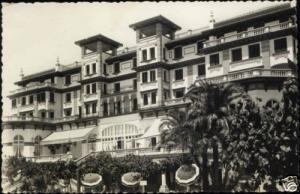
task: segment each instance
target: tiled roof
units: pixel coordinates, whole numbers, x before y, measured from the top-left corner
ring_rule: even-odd
[[[168,19],[161,15],[158,15],[158,16],[147,19],[133,24],[129,25],[129,27],[134,29],[134,30],[138,28],[139,28],[156,23],[162,23],[170,28],[174,30],[179,30],[182,28]]]
[[[79,40],[75,42],[75,44],[80,46],[86,44],[99,40],[100,41],[102,41],[116,47],[122,46],[122,44],[107,37],[101,34],[97,34],[99,35],[92,36],[85,39]]]

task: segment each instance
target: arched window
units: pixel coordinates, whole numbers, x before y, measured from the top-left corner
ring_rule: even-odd
[[[13,146],[13,150],[17,157],[21,157],[24,149],[24,140],[23,136],[19,135],[17,135],[14,137]]]
[[[42,137],[40,136],[36,136],[34,140],[34,155],[36,156],[40,156],[42,151],[42,147],[40,143],[42,139]]]

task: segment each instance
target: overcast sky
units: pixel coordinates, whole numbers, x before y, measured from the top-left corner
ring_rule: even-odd
[[[261,8],[281,3],[275,2],[250,2],[162,2],[158,3],[152,2],[146,2],[140,3],[136,2],[116,3],[42,3],[26,4],[22,3],[2,4],[3,21],[2,22],[3,31],[2,35],[3,55],[2,59],[3,65],[2,79],[3,115],[9,115],[10,102],[6,97],[10,91],[18,88],[13,83],[19,80],[20,69],[23,68],[24,74],[26,75],[47,69],[53,68],[58,56],[61,64],[67,64],[80,60],[80,48],[74,44],[75,41],[101,33],[129,47],[135,45],[135,33],[128,25],[158,15],[163,15],[178,25],[182,27],[182,32],[191,29],[201,28],[208,25],[209,18],[211,9],[213,11],[216,21],[218,21]]]

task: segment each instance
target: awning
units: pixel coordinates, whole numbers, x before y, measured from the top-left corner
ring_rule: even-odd
[[[152,122],[154,123],[150,126],[150,128],[140,137],[136,139],[141,139],[151,137],[159,136],[161,134],[160,129],[160,127],[163,122],[161,119],[156,119]]]
[[[41,145],[62,144],[60,143],[69,143],[82,141],[87,139],[88,135],[95,129],[98,127],[93,126],[93,127],[77,129],[75,130],[68,130],[64,131],[54,132],[41,141]]]

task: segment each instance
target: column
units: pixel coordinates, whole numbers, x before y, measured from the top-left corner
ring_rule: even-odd
[[[125,113],[125,104],[124,97],[122,94],[121,99],[121,104],[120,102],[121,108],[121,114],[124,113]]]
[[[133,98],[132,100],[132,95],[129,95],[129,112],[132,112],[133,107],[132,109],[133,103],[132,102]]]
[[[261,44],[261,50],[262,62],[265,69],[270,69],[270,44],[269,45],[270,41],[271,40],[264,40],[266,41],[262,41]]]
[[[163,172],[161,175],[161,179],[162,181],[161,185],[159,189],[159,192],[169,192],[169,189],[166,183],[166,172]]]
[[[223,67],[223,73],[224,75],[228,74],[229,70],[230,72],[229,64],[230,66],[229,61],[229,50],[227,49],[228,50],[224,50],[222,53],[223,57],[222,55],[223,59],[222,61]]]
[[[162,75],[163,71],[162,73],[162,68],[157,68],[157,72],[156,70],[157,76],[157,81],[158,85],[157,92],[157,105],[159,106],[163,105],[163,86]]]

